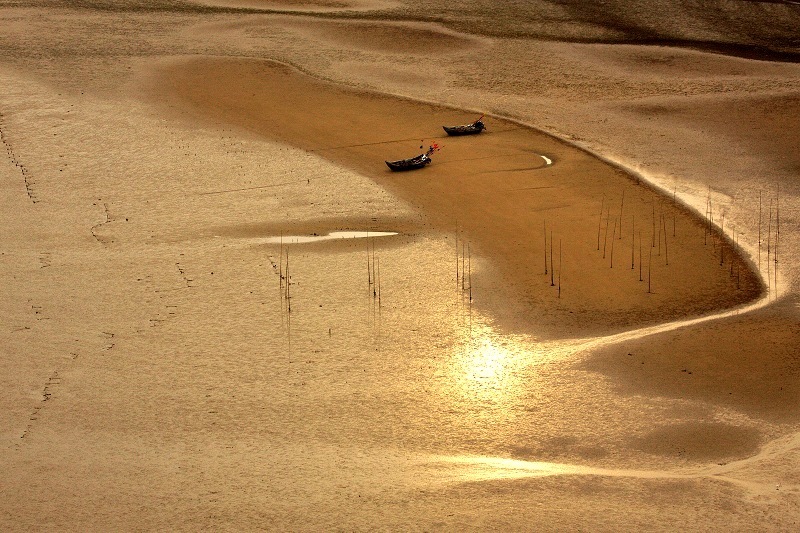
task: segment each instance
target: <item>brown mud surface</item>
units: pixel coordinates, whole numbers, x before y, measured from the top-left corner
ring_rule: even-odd
[[[748,264],[693,214],[625,172],[567,144],[520,124],[489,116],[487,132],[475,136],[447,137],[440,126],[468,122],[476,117],[462,111],[383,95],[365,93],[317,80],[284,65],[256,60],[197,59],[180,61],[162,72],[152,94],[178,96],[202,117],[243,127],[272,140],[287,143],[364,174],[423,212],[429,224],[438,232],[458,234],[461,243],[497,262],[505,283],[522,296],[523,306],[510,311],[490,294],[480,294],[480,276],[475,283],[475,299],[519,329],[533,322],[533,333],[542,336],[588,336],[709,313],[751,301],[762,292],[760,282]],[[383,162],[415,156],[434,142],[440,146],[429,166],[415,172],[392,173]]]

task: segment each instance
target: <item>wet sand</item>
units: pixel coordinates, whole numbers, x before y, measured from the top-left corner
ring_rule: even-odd
[[[427,230],[450,235],[456,259],[455,239],[475,253],[491,257],[497,272],[475,274],[473,298],[477,305],[512,322],[512,326],[539,337],[584,337],[705,314],[757,299],[762,289],[748,262],[728,248],[729,261],[713,242],[723,242],[718,234],[711,235],[701,219],[631,175],[584,152],[519,123],[488,117],[489,131],[477,136],[447,137],[440,126],[464,123],[477,117],[465,112],[321,83],[286,66],[262,61],[188,60],[166,69],[151,91],[156,95],[177,95],[195,109],[198,115],[245,128],[272,140],[287,143],[368,176],[423,213]],[[435,142],[439,147],[430,166],[418,172],[392,173],[383,162],[415,156]],[[481,279],[497,275],[523,303],[510,311],[504,303],[505,294],[482,294]],[[395,229],[376,212],[375,222],[349,230]],[[264,235],[277,235],[279,228],[264,227]],[[308,221],[302,229],[314,231]]]
[[[454,6],[431,23],[416,4],[263,3],[303,15],[219,12],[166,2],[124,7],[97,1],[96,9],[1,8],[0,129],[4,156],[0,165],[0,273],[3,279],[0,379],[2,443],[0,523],[4,529],[354,529],[678,529],[791,530],[800,515],[798,506],[797,249],[797,64],[724,56],[690,49],[709,27],[698,22],[681,48],[537,41],[524,36],[546,19],[569,37],[612,39],[619,35],[572,14],[545,12],[545,19],[501,14],[481,25],[482,2]],[[421,140],[440,143],[432,165],[416,173],[392,174],[382,161],[416,154]],[[399,235],[279,245],[264,238],[336,231],[396,231]],[[447,139],[440,125],[467,122],[485,111],[490,131],[475,137]],[[643,257],[654,253],[650,294],[635,227],[642,228]],[[709,233],[702,214],[710,196],[714,225]],[[780,262],[775,255],[778,203],[781,211]],[[653,210],[662,230],[653,246]],[[760,305],[735,314],[760,294]],[[361,10],[334,21],[335,11]]]

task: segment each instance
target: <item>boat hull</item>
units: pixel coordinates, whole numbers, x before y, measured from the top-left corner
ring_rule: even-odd
[[[480,121],[474,123],[465,125],[448,127],[450,126],[443,126],[444,131],[450,136],[458,136],[479,134],[485,129],[485,125]]]
[[[423,168],[431,162],[431,159],[426,154],[422,154],[413,158],[394,161],[385,161],[386,165],[393,171],[405,171]]]

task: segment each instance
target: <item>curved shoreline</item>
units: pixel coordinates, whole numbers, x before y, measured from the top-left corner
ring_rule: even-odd
[[[512,123],[553,139],[560,143],[585,153],[622,171],[638,181],[643,182],[657,192],[665,199],[676,198],[680,199],[681,205],[693,212],[698,221],[704,220],[698,206],[686,200],[683,195],[671,192],[663,182],[654,176],[636,169],[610,154],[606,154],[584,143],[566,138],[553,131],[510,116],[486,112],[479,109],[461,108],[432,100],[415,98],[407,95],[390,92],[379,93],[404,100],[421,103],[467,113],[478,114]],[[731,310],[744,306],[750,310],[754,310],[764,306],[752,307],[759,302],[765,300],[764,305],[768,304],[770,300],[777,300],[787,294],[786,283],[780,283],[781,288],[774,299],[770,297],[770,293],[767,289],[767,280],[762,272],[756,268],[755,250],[748,240],[746,247],[739,243],[734,243],[723,231],[717,221],[711,220],[711,225],[715,228],[729,245],[747,253],[750,265],[750,270],[760,278],[763,295],[758,296],[755,300],[749,303],[742,304]],[[291,64],[273,60],[269,60],[289,66],[296,69],[306,75],[337,85],[337,82],[323,78],[316,78],[311,72]],[[548,167],[554,162],[540,154]],[[778,279],[784,281],[784,276],[780,272]],[[721,314],[727,313],[723,310]]]
[[[573,337],[581,329],[591,336],[629,330],[636,322],[645,325],[716,311],[745,304],[742,293],[726,274],[718,270],[708,248],[685,234],[668,246],[665,213],[695,233],[703,227],[695,212],[682,205],[665,205],[662,191],[626,168],[598,156],[588,149],[517,120],[493,115],[493,122],[510,126],[471,138],[443,138],[437,123],[457,123],[468,111],[391,94],[361,91],[310,76],[283,62],[235,58],[181,58],[162,73],[155,86],[177,98],[176,104],[202,116],[242,126],[262,136],[320,154],[334,162],[368,176],[422,210],[439,231],[458,228],[480,253],[498,260],[505,280],[522,296],[523,306],[548,322],[536,331],[545,337]],[[652,219],[652,249],[660,255],[662,234],[667,250],[666,265],[651,264],[662,285],[650,293],[631,276],[624,278],[620,268],[614,269],[614,241],[627,248],[633,267],[637,234],[613,233],[611,226],[630,226],[629,216],[638,221]],[[427,168],[398,178],[383,167],[383,158],[405,158],[412,149],[404,138],[440,138],[444,149]],[[541,264],[542,253],[548,257],[555,237],[567,241],[564,274],[571,290],[554,299],[548,275],[534,272],[530,265]],[[530,152],[551,154],[558,163],[529,178],[520,164],[508,165],[509,158],[526,157]],[[605,247],[601,255],[597,208],[607,199],[604,234],[612,236],[610,271]],[[761,295],[762,279],[748,266],[739,274],[749,294]],[[528,320],[512,309],[510,316],[499,302],[486,303],[517,328]],[[538,185],[536,195],[522,194],[532,178]],[[375,142],[364,143],[370,137],[382,143],[385,153],[374,154]],[[585,241],[597,233],[597,251]],[[641,256],[644,237],[640,226],[638,237]],[[237,80],[229,85],[213,81],[224,79]],[[656,225],[656,203],[661,213]]]
[[[762,294],[753,301],[698,317],[689,317],[665,323],[617,333],[602,337],[588,337],[584,340],[587,344],[582,344],[580,339],[575,340],[582,345],[576,351],[581,351],[595,347],[648,336],[714,320],[751,312],[761,309],[785,296],[788,292],[783,273],[777,274],[779,280],[783,281],[774,298],[767,288],[767,281],[763,272],[755,268],[755,257],[756,251],[747,240],[747,246],[732,241],[726,234],[722,233],[718,222],[712,220],[711,223],[714,227],[730,245],[747,252],[751,271],[759,277],[762,285]],[[550,137],[568,146],[575,148],[623,171],[630,176],[642,181],[655,190],[664,198],[669,199],[672,195],[667,187],[655,177],[632,167],[612,156],[601,152],[583,143],[565,138],[554,132],[512,117],[486,112],[487,117],[501,119]],[[692,211],[698,221],[704,220],[698,207],[684,199],[681,195],[677,195],[683,206]],[[430,100],[417,100],[404,95],[388,93],[396,97],[454,109],[456,108]],[[474,113],[485,113],[476,109],[462,109],[462,111]],[[546,163],[553,164],[545,158]]]

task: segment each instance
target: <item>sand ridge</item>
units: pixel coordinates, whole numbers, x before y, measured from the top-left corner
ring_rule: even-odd
[[[484,44],[483,40],[467,34],[455,32],[439,25],[407,22],[367,21],[320,21],[296,20],[286,22],[285,27],[297,31],[306,38],[328,42],[337,48],[349,48],[362,52],[375,51],[396,54],[405,62],[408,56],[424,56],[431,54],[463,53]]]

